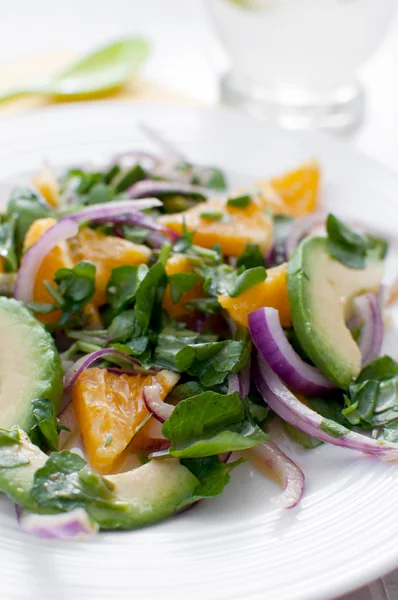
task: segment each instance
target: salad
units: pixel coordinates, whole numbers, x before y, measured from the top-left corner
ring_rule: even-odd
[[[35,176],[31,186],[14,188],[0,223],[0,490],[13,501],[22,530],[45,538],[70,539],[84,538],[100,530],[131,529],[152,524],[222,493],[233,471],[247,461],[265,465],[277,474],[283,490],[276,500],[284,508],[295,507],[304,493],[305,474],[274,440],[277,427],[308,451],[326,442],[386,459],[398,459],[398,365],[390,356],[380,356],[383,334],[383,314],[398,294],[383,284],[383,264],[388,248],[385,240],[319,210],[320,166],[314,160],[271,180],[255,182],[250,189],[230,190],[221,169],[193,164],[150,129],[146,131],[158,146],[160,156],[138,151],[124,153],[101,165],[80,165],[55,176],[48,166]]]

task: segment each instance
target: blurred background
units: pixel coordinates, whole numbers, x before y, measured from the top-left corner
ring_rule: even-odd
[[[113,0],[109,2],[97,0],[70,0],[66,2],[54,2],[50,0],[0,0],[0,92],[46,75],[69,63],[74,58],[104,43],[129,35],[142,35],[151,42],[151,54],[141,70],[141,78],[150,83],[144,88],[129,89],[154,99],[214,104],[220,101],[220,78],[235,58],[230,55],[236,48],[241,54],[248,45],[236,35],[236,23],[231,22],[229,13],[221,13],[221,22],[232,26],[232,41],[228,39],[229,32],[220,30],[220,17],[213,8],[223,4],[242,20],[264,15],[264,35],[256,31],[259,61],[258,70],[265,64],[270,77],[272,68],[285,68],[281,47],[298,56],[294,68],[311,64],[316,55],[311,49],[324,39],[327,30],[331,33],[322,58],[326,66],[313,65],[317,72],[331,73],[331,66],[336,65],[340,71],[355,51],[361,55],[360,63],[367,61],[359,70],[359,76],[366,91],[365,105],[362,122],[353,130],[342,133],[356,146],[393,168],[398,168],[398,81],[396,67],[398,60],[398,19],[393,17],[395,0],[304,0]],[[319,6],[326,16],[326,25],[314,15],[309,23],[304,8],[299,7],[312,3]],[[35,105],[17,102],[0,105],[0,116],[14,113]],[[279,17],[277,40],[273,40],[267,55],[268,19]],[[349,20],[333,13],[334,4],[351,16]],[[292,35],[291,23],[300,21],[307,24]],[[246,40],[250,40],[250,28],[246,33]],[[271,113],[270,118],[279,118]]]

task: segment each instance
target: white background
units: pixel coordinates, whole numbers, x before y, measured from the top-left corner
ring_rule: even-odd
[[[145,76],[175,91],[204,103],[216,103],[218,98],[217,77],[222,61],[219,47],[209,28],[202,0],[0,0],[0,66],[48,51],[64,51],[79,53],[104,42],[124,35],[141,34],[150,39],[153,49],[151,57],[145,69]],[[348,138],[349,142],[389,166],[398,170],[398,19],[392,25],[383,45],[361,74],[367,90],[367,109],[364,123],[356,133]],[[365,590],[350,597],[350,600],[369,600],[370,592]],[[373,600],[383,600],[379,586],[373,589]],[[390,599],[396,599],[393,591]]]

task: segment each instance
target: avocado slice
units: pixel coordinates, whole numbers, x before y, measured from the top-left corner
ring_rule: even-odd
[[[329,256],[326,237],[311,237],[303,240],[289,261],[288,266],[288,295],[292,316],[293,326],[300,343],[306,353],[316,366],[340,388],[345,389],[357,378],[361,369],[361,353],[346,324],[353,311],[353,299],[361,293],[379,291],[383,274],[383,261],[369,258],[364,269],[351,269]]]
[[[86,502],[82,507],[103,529],[131,529],[151,524],[161,520],[176,512],[180,506],[187,504],[200,484],[198,479],[176,459],[153,460],[136,469],[104,478],[110,485],[112,492],[108,502],[103,504]],[[37,513],[51,513],[55,510],[40,507],[35,501],[30,493],[33,484],[35,472],[46,464],[48,456],[32,443],[26,433],[18,428],[0,433],[16,437],[10,441],[0,438],[0,489],[18,505],[27,510]]]
[[[16,425],[29,432],[34,423],[34,418],[32,410],[32,401],[39,398],[50,400],[57,408],[62,396],[62,381],[63,375],[61,361],[53,340],[51,336],[22,303],[10,298],[0,297],[0,428],[9,429]]]

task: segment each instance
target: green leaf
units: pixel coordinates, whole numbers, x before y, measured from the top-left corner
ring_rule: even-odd
[[[184,305],[187,309],[197,310],[206,314],[210,314],[212,315],[216,314],[221,310],[221,306],[216,298],[200,298],[191,300]]]
[[[13,468],[22,466],[30,463],[29,459],[18,452],[15,447],[16,446],[20,445],[20,435],[18,429],[5,430],[0,428],[0,468]]]
[[[209,335],[202,335],[187,329],[180,330],[173,328],[164,328],[159,334],[157,338],[157,343],[153,357],[154,363],[165,368],[168,368],[172,370],[178,370],[175,363],[176,356],[179,351],[188,345],[193,345],[209,341],[210,342],[217,341],[217,336]]]
[[[246,269],[251,269],[257,267],[266,267],[265,259],[258,245],[254,244],[247,244],[243,253],[238,257],[237,262],[237,267],[243,267]]]
[[[113,191],[109,186],[102,182],[98,182],[90,190],[85,199],[85,204],[89,205],[105,203],[110,202],[114,199],[115,195]]]
[[[28,230],[33,222],[38,219],[54,216],[54,212],[51,208],[41,196],[30,188],[26,187],[15,187],[12,191],[7,207],[6,215],[8,219],[15,219],[15,242],[17,255],[20,256],[22,250],[24,239]]]
[[[301,431],[287,422],[283,422],[284,428],[291,439],[299,444],[306,449],[310,449],[315,448],[323,444],[324,443],[320,440],[311,436],[306,433]]]
[[[274,226],[273,230],[274,242],[274,249],[271,263],[266,266],[276,266],[286,262],[286,243],[294,220],[292,217],[281,215],[273,216],[273,222]]]
[[[175,387],[172,392],[172,398],[179,401],[190,397],[198,395],[206,391],[197,381],[193,380],[185,383],[180,384]]]
[[[119,267],[113,269],[108,283],[106,295],[107,295],[107,300],[114,310],[116,312],[120,311],[132,304],[135,299],[136,288],[140,280],[144,278],[148,271],[148,267],[144,264],[139,267],[135,266],[126,265]]]
[[[212,387],[223,382],[229,373],[237,373],[247,365],[250,353],[249,346],[243,341],[228,340],[221,342],[215,342],[201,343],[193,345],[187,345],[179,350],[175,356],[175,365],[177,370],[188,373],[199,378],[200,383],[206,387]]]
[[[0,223],[0,255],[5,261],[5,268],[7,272],[16,272],[18,269],[18,263],[14,240],[17,217],[14,215]]]
[[[170,285],[171,296],[173,304],[177,304],[181,299],[184,293],[188,292],[193,286],[200,278],[199,274],[193,273],[177,273],[168,276],[168,280]]]
[[[52,509],[60,511],[69,511],[79,506],[85,507],[85,503],[98,503],[102,505],[109,503],[113,498],[111,489],[105,479],[90,469],[84,460],[74,453],[64,451],[60,452],[53,452],[49,457],[44,466],[35,472],[31,495],[42,508]]]
[[[203,219],[211,221],[222,221],[225,219],[226,215],[221,211],[211,210],[210,209],[204,211],[200,213],[200,217]]]
[[[142,328],[138,324],[133,310],[125,310],[114,318],[108,330],[108,333],[112,341],[117,342],[126,342],[131,338],[135,338],[141,336],[142,332]]]
[[[251,196],[247,195],[239,195],[241,196],[232,197],[228,199],[227,204],[229,206],[243,209],[248,207],[252,202],[252,200]]]
[[[329,435],[335,438],[341,437],[349,433],[349,429],[339,424],[334,421],[327,419],[323,419],[320,425],[320,429]]]
[[[245,406],[238,393],[224,395],[213,392],[205,392],[196,396],[190,397],[178,403],[171,415],[165,422],[162,429],[163,435],[173,443],[169,452],[173,456],[188,458],[209,456],[233,450],[242,450],[266,441],[270,438],[257,426],[248,421]]]
[[[115,192],[118,194],[123,192],[131,186],[137,182],[146,178],[146,173],[142,167],[138,164],[136,164],[123,174],[115,186]]]
[[[83,311],[92,298],[95,292],[95,278],[96,268],[94,264],[88,261],[82,261],[71,269],[65,268],[59,269],[55,274],[54,280],[58,285],[58,293],[62,301],[60,305],[62,309],[62,315],[59,322],[62,326],[70,321],[80,323],[83,317]]]
[[[241,459],[232,463],[225,464],[216,456],[210,456],[212,457],[192,458],[181,459],[181,464],[187,468],[197,477],[200,482],[200,486],[196,489],[194,498],[190,498],[189,504],[196,500],[213,497],[221,493],[230,480],[230,472],[239,465],[246,461]]]
[[[204,288],[205,292],[212,296],[216,297],[220,294],[227,293],[230,288],[234,285],[237,277],[236,270],[225,264],[213,266],[204,265],[203,269],[204,283]]]
[[[151,324],[156,331],[159,326],[161,316],[163,311],[162,306],[163,298],[166,290],[167,282],[167,277],[164,265],[160,256],[158,262],[153,265],[149,270],[138,286],[136,292],[136,300],[134,308],[135,316],[139,325],[141,326],[144,332],[148,329]]]
[[[267,272],[265,267],[260,266],[246,270],[242,274],[238,276],[233,286],[228,291],[229,295],[234,298],[237,297],[251,287],[265,280],[267,276]]]
[[[222,171],[216,168],[212,167],[205,168],[206,172],[206,179],[201,178],[198,182],[200,185],[204,185],[209,188],[219,191],[224,191],[226,188],[226,182],[225,177]]]
[[[40,398],[32,401],[32,410],[35,422],[30,432],[31,437],[33,442],[41,447],[46,446],[52,450],[57,450],[58,446],[58,431],[55,405],[49,400]]]
[[[383,438],[385,441],[397,443],[398,441],[398,418],[397,420],[391,421],[383,430]]]
[[[384,381],[385,380],[390,379],[398,375],[398,363],[391,358],[392,357],[386,355],[378,358],[363,368],[360,374],[357,379],[356,383],[361,383],[368,380]]]
[[[363,269],[365,266],[367,257],[384,257],[387,250],[387,245],[385,241],[378,238],[357,233],[351,229],[333,215],[329,214],[327,219],[328,249],[331,256],[343,264],[350,268]]]

